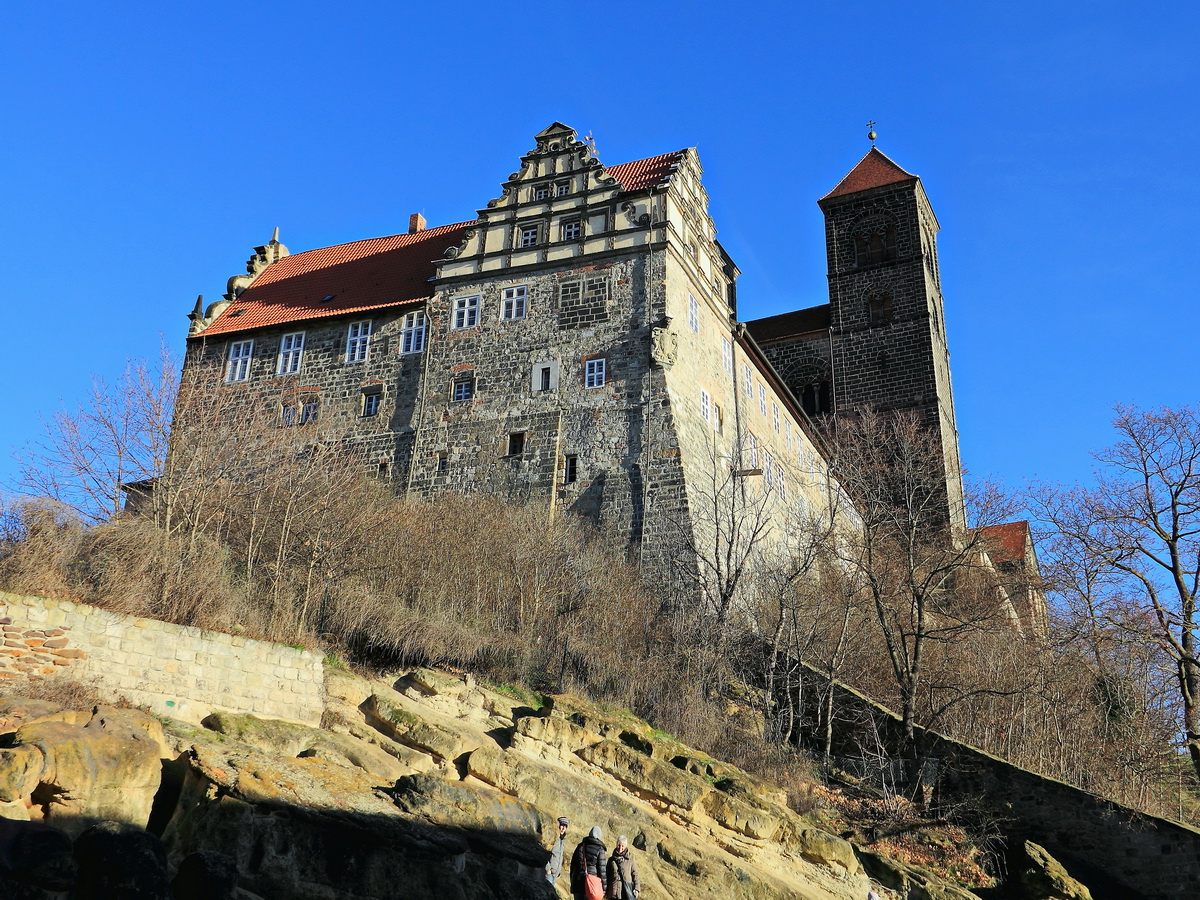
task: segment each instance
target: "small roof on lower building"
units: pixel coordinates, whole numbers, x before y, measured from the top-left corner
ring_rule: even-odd
[[[763,344],[794,338],[806,334],[827,330],[830,325],[830,304],[818,306],[794,311],[746,322],[747,329],[756,342]]]

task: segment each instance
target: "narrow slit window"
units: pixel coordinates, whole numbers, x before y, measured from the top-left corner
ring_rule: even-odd
[[[578,457],[572,454],[564,456],[563,477],[563,484],[573,484],[577,482],[578,476]]]

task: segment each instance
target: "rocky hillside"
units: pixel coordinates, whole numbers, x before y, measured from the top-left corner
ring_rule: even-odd
[[[600,825],[610,848],[619,832],[630,836],[647,898],[803,898],[807,900],[863,900],[871,888],[890,898],[965,900],[973,895],[861,850],[788,809],[783,791],[678,743],[630,716],[564,696],[529,704],[451,674],[419,669],[397,678],[369,679],[329,669],[325,728],[318,729],[242,715],[213,714],[201,729],[129,709],[69,709],[62,704],[8,697],[0,707],[0,896],[23,898],[313,898],[462,898],[550,898],[556,895],[541,875],[558,816],[570,817],[569,850],[592,825]],[[557,895],[567,897],[564,874]]]

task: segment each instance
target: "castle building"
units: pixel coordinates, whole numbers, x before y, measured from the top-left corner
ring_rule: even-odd
[[[408,495],[428,497],[445,491],[501,494],[580,514],[625,536],[650,565],[678,555],[681,529],[697,545],[716,527],[705,518],[717,485],[733,476],[768,494],[780,541],[793,517],[848,507],[826,465],[819,421],[856,406],[915,410],[938,437],[946,481],[947,519],[962,524],[965,517],[936,249],[937,222],[919,181],[874,148],[819,202],[826,218],[830,303],[742,324],[737,317],[737,266],[716,239],[695,148],[606,167],[571,128],[556,122],[535,136],[535,146],[473,220],[429,228],[419,214],[411,217],[407,233],[292,254],[275,237],[256,251],[221,301],[192,312],[185,368],[279,426],[303,428],[314,421]]]

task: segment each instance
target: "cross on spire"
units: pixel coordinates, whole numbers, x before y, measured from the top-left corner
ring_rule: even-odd
[[[867,135],[872,144],[873,149],[874,148],[877,135],[874,129],[876,122],[873,120],[869,120],[867,124],[869,130]]]

